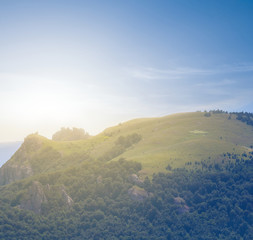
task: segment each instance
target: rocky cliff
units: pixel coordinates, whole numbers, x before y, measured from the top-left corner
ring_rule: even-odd
[[[20,207],[21,209],[30,210],[36,213],[36,214],[40,214],[41,213],[41,209],[42,203],[47,203],[47,198],[44,192],[42,184],[37,181],[34,181],[28,190],[28,194],[27,199],[23,200],[20,205]]]
[[[137,186],[134,186],[132,187],[128,190],[128,194],[132,200],[137,201],[141,201],[139,202],[143,201],[151,195],[144,189]]]
[[[31,166],[30,164],[30,160],[32,153],[36,151],[40,148],[42,144],[40,140],[35,133],[34,134],[27,136],[22,145],[18,150],[12,157],[12,158],[1,167],[0,172],[0,185],[5,185],[13,182],[33,175],[33,171]]]
[[[28,210],[32,211],[37,214],[43,214],[43,203],[44,205],[45,206],[50,205],[50,201],[55,201],[54,196],[55,198],[54,194],[60,196],[58,200],[59,201],[60,201],[61,206],[64,207],[70,208],[74,203],[73,199],[69,196],[64,186],[58,187],[51,187],[48,183],[45,187],[38,181],[33,181],[31,185],[28,188],[26,193],[18,206],[21,209]]]
[[[64,187],[64,185],[61,190],[62,194],[62,198],[65,204],[65,206],[70,207],[74,204],[74,202],[72,198],[68,195]]]
[[[0,170],[0,185],[5,185],[24,178],[31,176],[33,173],[33,172],[30,166],[28,164],[27,166],[7,164],[8,165],[4,165]]]

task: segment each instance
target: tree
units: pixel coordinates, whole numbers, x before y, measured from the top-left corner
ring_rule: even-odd
[[[62,127],[60,131],[56,132],[52,137],[52,140],[57,141],[71,141],[85,139],[89,138],[90,136],[84,129],[80,128],[75,128],[75,127],[71,129],[70,128],[66,128]]]

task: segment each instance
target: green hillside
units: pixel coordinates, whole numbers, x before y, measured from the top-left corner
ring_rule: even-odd
[[[252,126],[247,125],[233,118],[228,121],[228,114],[212,114],[211,117],[205,117],[203,113],[197,113],[190,113],[176,114],[160,118],[146,119],[140,119],[131,121],[110,129],[105,130],[102,134],[106,135],[113,134],[112,141],[116,139],[120,135],[130,134],[136,132],[142,136],[142,141],[126,151],[120,156],[129,160],[133,160],[142,163],[143,169],[143,174],[151,175],[154,172],[164,171],[168,164],[175,168],[184,166],[187,161],[200,161],[210,159],[208,158],[216,159],[224,153],[228,152],[241,153],[248,150],[253,141],[253,130]]]
[[[207,117],[205,113],[197,112],[170,115],[165,117],[133,120],[107,129],[96,136],[76,141],[53,141],[36,134],[29,135],[16,153],[0,170],[0,239],[137,239],[243,239],[250,240],[253,236],[253,192],[252,177],[253,167],[252,163],[253,155],[253,127],[237,119],[237,114],[217,113]]]
[[[0,183],[5,184],[29,176],[39,174],[45,172],[52,172],[63,169],[89,161],[100,160],[106,162],[113,161],[123,158],[127,160],[135,161],[142,164],[142,169],[139,173],[143,179],[147,176],[152,176],[153,172],[165,172],[168,165],[174,168],[184,167],[187,162],[218,161],[226,152],[237,154],[241,154],[250,150],[249,148],[253,142],[253,127],[237,120],[234,116],[230,119],[228,114],[223,113],[213,114],[207,118],[203,112],[196,112],[194,113],[188,113],[176,114],[158,118],[137,119],[120,124],[117,126],[106,129],[102,133],[84,140],[72,141],[52,141],[36,134],[29,135],[25,140],[23,145],[3,167],[0,171]],[[116,144],[121,137],[124,141],[132,141],[133,136],[137,136],[137,141],[125,144]],[[6,179],[5,169],[9,169],[6,174],[12,173],[10,180]]]

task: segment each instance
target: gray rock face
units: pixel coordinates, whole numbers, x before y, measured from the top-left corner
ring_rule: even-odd
[[[4,165],[0,170],[0,185],[5,185],[13,182],[30,176],[33,175],[33,172],[30,166],[28,165],[17,165],[7,164],[9,165]]]
[[[128,194],[132,200],[137,201],[143,201],[147,198],[149,197],[149,193],[144,189],[136,186],[131,187],[128,191]]]
[[[180,197],[176,197],[175,199],[174,197],[174,202],[177,206],[177,209],[180,214],[182,214],[186,213],[190,211],[190,209],[186,204],[184,199]]]
[[[74,203],[74,202],[71,197],[67,194],[64,188],[62,188],[62,196],[64,201],[66,205],[66,206],[71,207]]]
[[[131,174],[128,178],[129,181],[135,184],[140,185],[144,182],[135,174]]]
[[[103,180],[102,176],[98,176],[96,180],[97,185],[98,184],[100,184],[104,181]]]
[[[42,203],[47,203],[47,199],[43,189],[43,187],[40,182],[36,181],[34,181],[28,190],[28,198],[22,202],[21,201],[20,207],[21,209],[30,210],[37,214],[40,214],[41,212],[41,207]]]
[[[62,207],[65,207],[70,208],[74,203],[73,199],[68,195],[64,187],[65,186],[59,187],[53,187],[48,184],[44,186],[39,182],[37,181],[33,181],[31,186],[29,187],[26,195],[18,207],[21,209],[28,210],[32,211],[37,214],[41,214],[42,208],[42,204],[50,204],[50,195],[51,197],[53,193],[61,197],[61,203],[63,203]]]
[[[22,145],[18,150],[12,157],[12,158],[3,165],[0,170],[0,185],[5,185],[11,183],[15,181],[20,180],[33,175],[33,172],[31,167],[29,163],[31,153],[38,150],[41,146],[41,142],[36,136],[36,134],[32,134],[27,137]]]

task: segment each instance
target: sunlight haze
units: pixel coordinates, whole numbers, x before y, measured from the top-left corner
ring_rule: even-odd
[[[11,141],[22,140],[29,134],[38,131],[41,135],[51,138],[52,134],[62,127],[79,127],[94,135],[108,127],[133,118],[162,116],[172,113],[216,109],[231,111],[253,111],[253,58],[252,1],[97,1],[0,1],[0,28],[1,32],[0,45],[0,117],[0,141]]]

